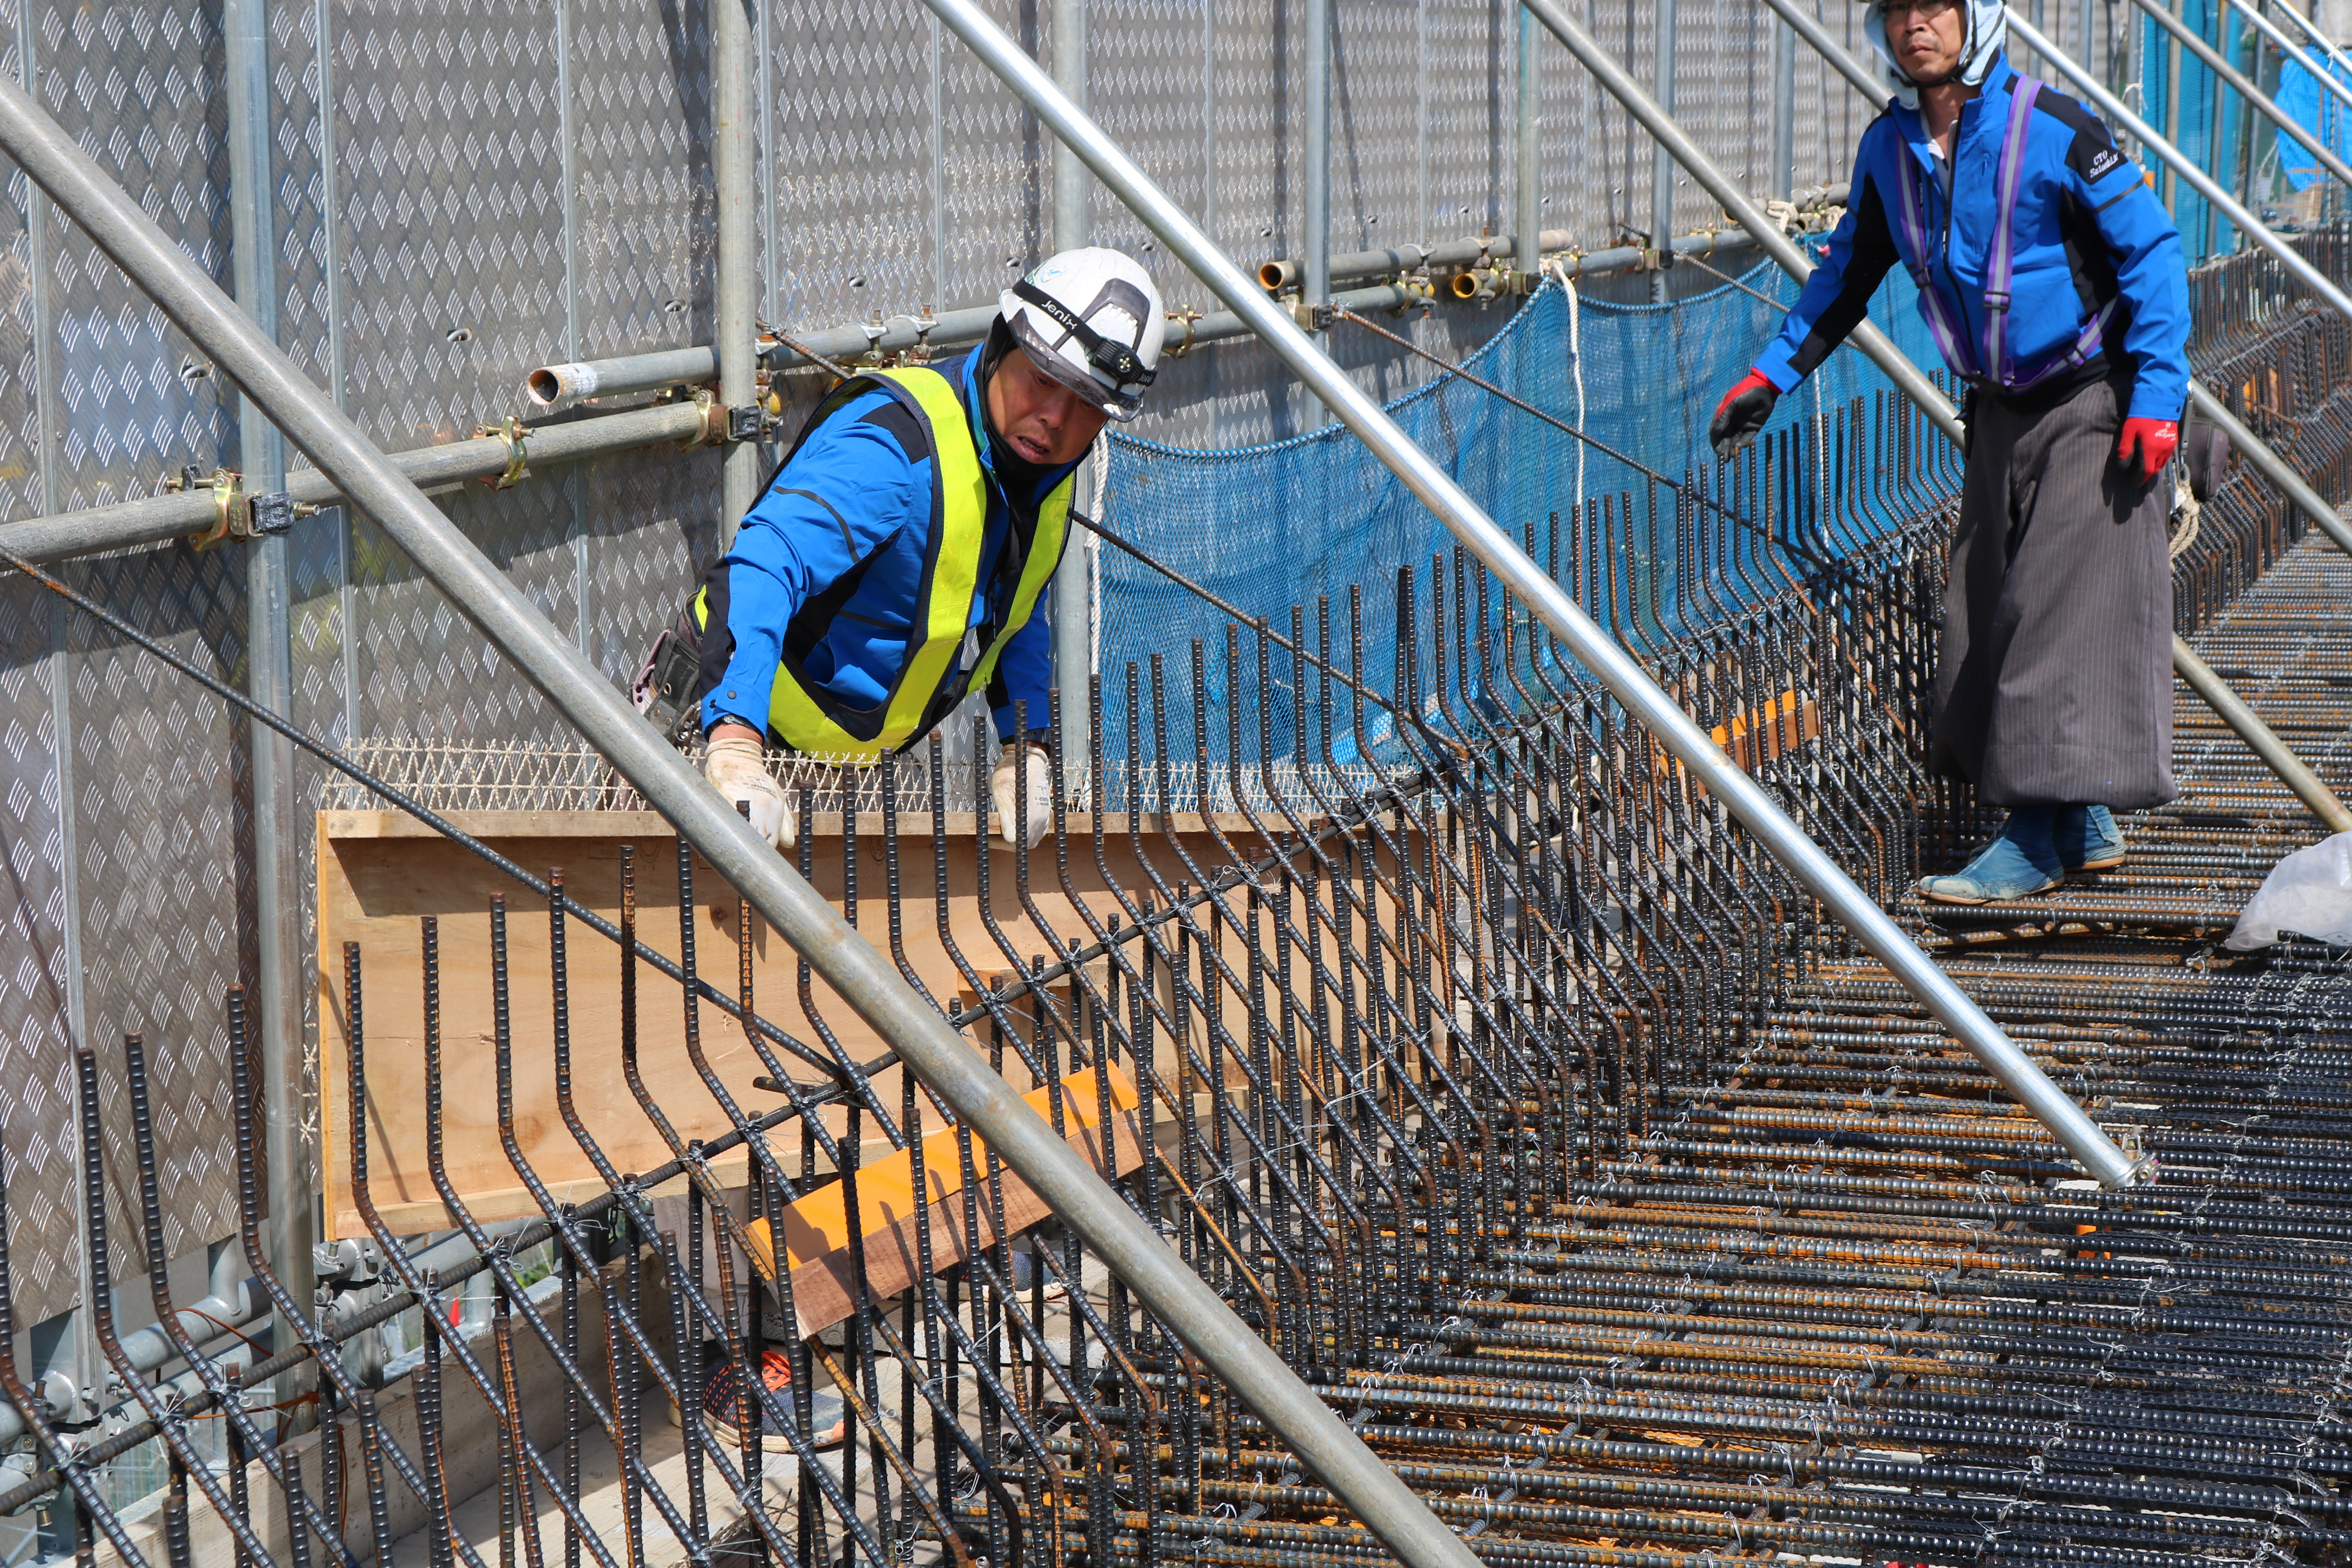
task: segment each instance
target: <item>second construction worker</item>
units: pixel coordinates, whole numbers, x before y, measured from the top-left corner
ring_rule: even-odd
[[[2026,897],[2056,887],[2071,873],[2121,864],[2126,848],[2112,814],[2171,799],[2171,579],[2167,544],[2169,489],[2158,483],[2174,453],[2187,395],[2189,310],[2181,245],[2169,215],[2104,124],[2076,101],[2014,71],[2002,54],[2008,27],[2001,0],[1870,0],[1864,30],[1889,78],[1892,103],[1864,132],[1853,160],[1848,210],[1773,343],[1717,409],[1709,434],[1727,460],[1759,431],[1775,405],[1853,330],[1884,275],[1899,264],[1917,285],[1919,309],[1949,367],[1969,384],[1969,447],[1960,515],[1952,544],[1932,720],[1934,764],[1971,780],[1983,800],[2010,808],[2002,832],[1958,873],[1922,880],[1926,899],[1967,905]]]
[[[1108,421],[1133,419],[1154,376],[1166,330],[1160,296],[1141,267],[1118,251],[1087,247],[1058,254],[1004,292],[987,342],[953,362],[856,375],[828,395],[688,608],[683,640],[699,647],[698,698],[709,781],[781,849],[796,843],[795,806],[764,763],[766,742],[822,761],[871,760],[903,748],[938,724],[972,689],[986,691],[1003,751],[991,775],[992,803],[1008,842],[1014,835],[1016,791],[1025,797],[1028,848],[1049,826],[1048,693],[1053,684],[1050,630],[1036,611],[1067,541],[1074,472]],[[1025,702],[1025,731],[1015,733],[1016,702]]]

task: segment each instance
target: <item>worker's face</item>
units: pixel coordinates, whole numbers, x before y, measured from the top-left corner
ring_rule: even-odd
[[[1087,451],[1106,423],[1106,415],[1036,367],[1023,349],[1003,355],[991,379],[986,392],[988,413],[995,431],[1024,461],[1052,468],[1076,461]]]
[[[1884,0],[1883,8],[1889,47],[1898,66],[1912,80],[1923,83],[1943,81],[1958,69],[1966,37],[1967,16],[1958,0]]]

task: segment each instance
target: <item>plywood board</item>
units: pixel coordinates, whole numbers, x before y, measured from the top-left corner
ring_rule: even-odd
[[[366,1235],[353,1181],[342,943],[356,941],[362,952],[369,1195],[389,1229],[403,1236],[453,1226],[426,1162],[420,917],[439,921],[445,1175],[471,1212],[483,1220],[534,1213],[537,1207],[502,1143],[498,1123],[488,911],[493,894],[507,897],[516,1149],[560,1200],[601,1192],[594,1167],[565,1126],[555,1098],[549,925],[545,903],[470,854],[396,813],[325,812],[318,816],[323,1159],[331,1234]],[[640,941],[674,959],[680,950],[676,836],[659,817],[646,813],[478,813],[453,819],[539,876],[560,865],[572,898],[617,921],[623,845],[634,846]],[[569,1015],[575,1110],[614,1169],[644,1173],[668,1162],[672,1153],[631,1091],[623,1068],[619,949],[576,921],[568,927]],[[992,837],[989,910],[1010,957],[980,909],[976,843],[951,820],[943,844],[949,887],[947,933],[984,982],[1051,950],[1024,905],[1010,850]],[[680,987],[640,963],[635,1034],[641,1079],[682,1139],[713,1138],[732,1127],[688,1058]],[[798,1039],[822,1050],[821,1023],[854,1061],[884,1057],[884,1042],[815,980],[803,997],[797,956],[763,929],[752,939],[752,981],[759,1012]],[[901,817],[902,945],[908,967],[931,996],[952,1008],[974,994],[941,937],[929,821]],[[879,834],[858,833],[853,910],[838,817],[815,825],[814,882],[879,946],[887,944],[887,868]],[[1178,819],[1190,868],[1156,831],[1144,840],[1154,868],[1171,885],[1232,865],[1237,852],[1267,853],[1242,819]],[[1098,921],[1119,908],[1113,882],[1139,900],[1154,888],[1129,848],[1124,818],[1109,817],[1101,869],[1086,837],[1073,837],[1068,878]],[[731,1018],[707,1004],[698,1010],[703,1058],[725,1091],[751,1115],[778,1108],[782,1097],[752,1087],[769,1070]],[[736,898],[706,865],[696,865],[694,929],[699,973],[730,995],[737,987]],[[1029,899],[1048,928],[1081,942],[1090,937],[1044,850],[1033,858]],[[896,1113],[904,1090],[895,1067],[875,1079],[878,1100]],[[866,1163],[889,1153],[868,1116],[860,1127]],[[1024,1093],[1038,1085],[1008,1048],[1006,1073]],[[836,1104],[824,1117],[836,1137],[847,1133],[847,1112]],[[819,1082],[814,1067],[785,1059],[796,1082]],[[722,1181],[740,1184],[743,1155],[727,1161]],[[1227,1026],[1242,1028],[1238,1002],[1226,996]],[[789,1168],[798,1170],[799,1136],[788,1136]]]
[[[862,1258],[870,1299],[885,1301],[908,1288],[921,1274],[920,1232],[929,1227],[932,1272],[961,1263],[972,1250],[965,1236],[962,1158],[958,1130],[947,1129],[922,1139],[924,1214],[918,1214],[911,1154],[897,1152],[857,1173],[858,1215],[851,1224],[843,1184],[829,1184],[782,1210],[776,1224],[782,1233],[797,1332],[804,1339],[850,1317],[856,1299],[856,1269]],[[1106,1138],[1097,1075],[1091,1068],[1063,1079],[1060,1111],[1069,1143],[1099,1174],[1114,1179],[1140,1166],[1143,1151],[1136,1088],[1114,1067],[1108,1071],[1109,1128]],[[1000,1176],[1004,1226],[997,1229],[994,1191],[978,1194],[978,1246],[984,1248],[1036,1223],[1051,1213],[1048,1204],[1014,1173],[1005,1169]],[[757,1264],[770,1279],[777,1276],[771,1225],[764,1218],[748,1227]],[[987,1144],[974,1137],[971,1152],[974,1173],[989,1187]],[[1052,1089],[1039,1089],[1024,1097],[1033,1110],[1050,1121]]]

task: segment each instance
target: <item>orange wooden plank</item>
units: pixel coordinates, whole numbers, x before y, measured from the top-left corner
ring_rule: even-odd
[[[864,1260],[870,1295],[878,1301],[906,1290],[919,1276],[919,1228],[912,1155],[905,1150],[857,1171],[858,1219],[854,1233],[846,1210],[845,1184],[836,1182],[784,1208],[780,1215],[797,1331],[804,1339],[851,1316],[855,1296],[853,1241]],[[1137,1169],[1143,1158],[1137,1089],[1113,1067],[1108,1070],[1112,1114],[1107,1152],[1096,1073],[1090,1068],[1062,1079],[1064,1125],[1071,1146],[1108,1179]],[[959,1263],[971,1254],[964,1233],[964,1180],[958,1130],[949,1127],[921,1141],[933,1271]],[[1016,1233],[1049,1216],[1051,1208],[1013,1173],[1002,1172],[1005,1232]],[[776,1269],[770,1223],[761,1219],[748,1227],[755,1261],[768,1279],[774,1279]],[[980,1194],[979,1247],[998,1241],[990,1193]],[[1040,1116],[1051,1120],[1050,1089],[1040,1088],[1024,1098]],[[972,1140],[973,1169],[986,1182],[987,1146],[976,1134]]]

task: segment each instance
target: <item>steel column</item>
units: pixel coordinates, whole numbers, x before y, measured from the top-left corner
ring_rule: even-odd
[[[720,402],[730,410],[753,406],[758,402],[756,325],[758,279],[753,215],[756,155],[753,142],[755,103],[751,92],[751,0],[712,0],[712,163],[716,205],[715,326]],[[731,542],[736,527],[755,502],[761,465],[760,443],[730,440],[721,447],[722,479],[720,529],[721,544]]]
[[[1052,580],[1049,601],[1055,683],[1061,695],[1066,725],[1083,734],[1088,721],[1092,653],[1092,535],[1076,531],[1069,536]],[[1086,0],[1053,0],[1048,13],[1050,57],[1055,80],[1077,101],[1085,102],[1087,68]],[[1083,162],[1056,148],[1052,160],[1052,228],[1055,251],[1076,248],[1089,244],[1088,184]],[[1092,464],[1080,470],[1076,505],[1090,514],[1097,501],[1092,491]]]
[[[971,0],[924,0],[1064,143],[1078,150],[1100,178],[1308,387],[1563,644],[1705,787],[1907,987],[2096,1178],[2110,1185],[2129,1185],[2140,1173],[2137,1166],[1924,953],[1648,674],[1349,377],[1323,356],[1279,308],[1099,128],[1071,104]],[[1682,142],[1681,132],[1602,56],[1555,0],[1539,0],[1538,17],[1582,59],[1602,59],[1638,102],[1628,101],[1654,136]],[[1724,195],[1752,214],[1748,199],[1727,184]],[[1442,1545],[1449,1559],[1464,1551],[1449,1533]]]
[[[1409,1568],[1476,1568],[1469,1551],[1174,1251],[872,947],[736,813],[468,539],[411,484],[13,79],[0,79],[0,145],[38,186],[354,500],[438,588],[771,925],[964,1121],[1252,1408]],[[960,10],[941,16],[971,43],[982,28],[990,65],[1003,74],[1006,52],[1064,114],[1076,115],[1024,55],[982,17]],[[1226,263],[1223,269],[1234,297],[1271,313],[1271,305]],[[1758,797],[1762,793],[1716,750],[1714,765]],[[1677,742],[1712,752],[1704,733],[1684,718]],[[2097,1140],[2102,1135],[2043,1079],[2042,1085]]]
[[[1658,268],[1650,279],[1650,300],[1654,303],[1664,303],[1669,294],[1664,270],[1672,262],[1667,238],[1672,235],[1675,161],[1663,142],[1654,150],[1650,243],[1657,251]],[[1664,113],[1670,118],[1676,112],[1675,50],[1676,43],[1677,0],[1655,0],[1653,63],[1657,100]]]
[[[287,738],[257,721],[249,723],[257,964],[257,1016],[266,1067],[267,1103],[262,1109],[267,1151],[268,1262],[300,1301],[310,1299],[316,1199],[307,1128],[314,1120],[306,1088],[301,962],[299,852],[293,749]],[[223,16],[235,289],[257,331],[275,341],[277,285],[267,0],[226,0]],[[289,717],[292,695],[288,541],[281,536],[255,540],[244,554],[247,607],[247,693],[257,704]],[[238,403],[240,460],[248,493],[275,492],[285,486],[283,437],[248,397]],[[317,1373],[309,1366],[288,1373],[274,1390],[284,1434],[298,1434],[314,1425],[314,1408],[306,1398]]]
[[[1517,158],[1516,186],[1516,268],[1532,291],[1541,266],[1540,130],[1540,37],[1532,19],[1522,13],[1519,18],[1517,51],[1517,90],[1515,148]]]

